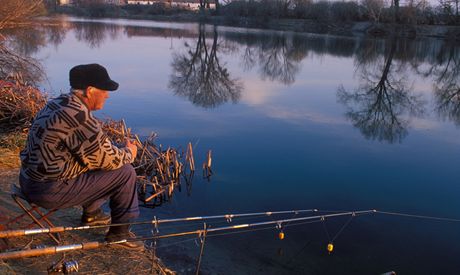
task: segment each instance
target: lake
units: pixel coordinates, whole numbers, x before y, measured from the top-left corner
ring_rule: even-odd
[[[133,131],[146,138],[152,131],[158,134],[157,142],[164,146],[183,147],[190,141],[194,146],[196,164],[200,168],[208,150],[212,149],[214,174],[208,183],[198,170],[190,195],[183,189],[171,202],[154,209],[143,208],[140,219],[165,218],[298,209],[316,209],[332,211],[377,209],[384,211],[460,219],[460,44],[434,39],[374,39],[224,27],[207,25],[125,20],[87,20],[62,17],[57,25],[17,33],[13,45],[20,52],[37,58],[46,72],[46,79],[39,85],[52,96],[69,90],[68,70],[76,64],[99,63],[107,67],[111,77],[121,84],[119,90],[111,94],[104,110],[95,114],[100,117],[124,118]],[[354,217],[348,225],[349,216],[284,228],[285,240],[279,240],[276,228],[206,238],[201,271],[205,274],[380,274],[391,271],[401,274],[460,274],[460,223],[380,214]],[[194,237],[157,242],[157,252],[166,265],[182,273],[193,273],[200,249]],[[135,227],[139,235],[149,235],[151,227]],[[329,255],[325,247],[334,236],[334,252]]]

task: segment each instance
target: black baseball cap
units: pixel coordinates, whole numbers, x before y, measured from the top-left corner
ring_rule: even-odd
[[[108,74],[107,70],[102,66],[98,64],[82,64],[74,67],[70,70],[69,75],[70,86],[75,89],[85,89],[90,86],[103,90],[112,91],[118,90],[119,84],[111,79]]]

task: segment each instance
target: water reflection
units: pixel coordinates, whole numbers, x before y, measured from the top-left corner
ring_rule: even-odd
[[[288,85],[295,82],[295,77],[298,73],[300,69],[300,62],[305,58],[306,52],[303,39],[298,39],[299,36],[273,32],[268,34],[246,33],[247,34],[231,33],[225,33],[225,38],[235,42],[239,45],[245,45],[241,59],[244,70],[249,70],[258,67],[262,79],[267,79],[273,81],[278,81],[284,84]]]
[[[171,65],[171,73],[168,86],[174,94],[186,98],[195,105],[206,108],[214,108],[228,102],[238,103],[243,91],[243,84],[222,60],[229,55],[235,56],[240,62],[241,69],[245,71],[257,71],[262,79],[278,82],[288,86],[295,82],[303,66],[309,66],[307,58],[328,56],[353,58],[359,81],[358,87],[353,89],[340,86],[337,93],[338,101],[347,108],[346,118],[369,139],[390,142],[401,142],[408,133],[412,117],[422,115],[426,104],[416,95],[412,88],[412,81],[408,76],[420,76],[433,81],[432,87],[436,105],[435,110],[439,115],[460,125],[460,97],[459,93],[460,50],[457,44],[436,40],[406,40],[400,39],[380,40],[357,38],[343,38],[331,36],[282,32],[221,29],[196,24],[197,28],[168,28],[78,21],[74,22],[64,20],[58,24],[31,30],[20,30],[7,34],[10,38],[2,44],[8,46],[9,52],[2,51],[0,72],[2,77],[21,70],[26,78],[36,82],[41,68],[39,63],[29,57],[50,43],[56,47],[63,42],[67,34],[72,31],[76,39],[85,43],[91,48],[98,48],[109,42],[125,36],[130,38],[138,36],[187,39],[185,46],[174,50]]]
[[[243,58],[246,69],[250,69],[258,64],[259,64],[261,72],[262,80],[267,78],[273,81],[276,80],[286,84],[292,84],[295,80],[295,76],[298,72],[300,68],[300,61],[305,57],[301,45],[301,41],[294,39],[288,39],[285,37],[278,35],[269,35],[267,39],[256,48],[247,45]]]
[[[460,126],[460,49],[451,44],[450,45],[446,45],[442,52],[443,54],[438,56],[438,62],[430,68],[426,74],[432,75],[434,79],[434,92],[436,104],[436,108],[439,115],[452,121],[457,125]]]
[[[242,87],[240,80],[231,77],[227,68],[219,61],[219,52],[220,46],[218,42],[218,34],[215,26],[212,35],[212,44],[207,43],[206,38],[205,26],[200,24],[198,38],[194,45],[185,43],[186,53],[175,53],[173,57],[172,66],[173,71],[170,78],[169,87],[174,93],[174,94],[188,98],[194,104],[206,108],[212,108],[220,105],[230,100],[234,103],[238,101],[241,95]]]
[[[337,92],[338,100],[347,107],[346,117],[357,127],[366,138],[381,141],[386,141],[390,143],[399,142],[407,135],[407,130],[409,123],[410,116],[417,116],[422,114],[424,103],[419,96],[414,95],[411,88],[408,84],[404,73],[407,69],[403,62],[398,65],[393,64],[396,47],[396,39],[392,38],[388,45],[389,51],[379,65],[378,61],[375,67],[373,62],[368,62],[369,58],[360,57],[361,62],[357,66],[361,71],[360,86],[352,91],[348,91],[342,86],[339,87]],[[364,55],[370,52],[363,51]]]
[[[110,24],[96,23],[89,24],[82,22],[74,22],[73,25],[76,37],[78,41],[83,41],[91,48],[100,48],[109,37],[112,40],[116,40],[119,36],[121,32],[124,28],[122,26]]]

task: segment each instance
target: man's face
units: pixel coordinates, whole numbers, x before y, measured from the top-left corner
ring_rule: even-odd
[[[93,87],[89,86],[87,91],[87,95],[89,108],[93,111],[102,109],[107,98],[109,98],[109,92],[105,90],[103,90]]]

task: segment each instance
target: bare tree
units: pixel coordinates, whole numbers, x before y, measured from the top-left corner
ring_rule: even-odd
[[[187,53],[174,55],[172,64],[173,72],[170,79],[169,86],[176,95],[182,96],[188,98],[193,104],[207,108],[213,108],[230,100],[235,103],[239,100],[242,89],[242,83],[237,79],[232,79],[229,72],[220,61],[217,54],[219,48],[217,31],[214,27],[212,45],[206,44],[206,34],[204,25],[200,25],[199,30],[199,36],[194,49],[187,44]]]
[[[44,12],[43,0],[2,0],[0,7],[0,30],[7,28],[12,28],[26,25],[31,23],[31,19]]]
[[[459,8],[460,0],[439,0],[439,3],[441,7],[446,14],[448,16],[452,18],[453,17],[454,17],[454,21],[458,23],[460,21]]]
[[[44,75],[43,69],[41,64],[37,60],[30,57],[19,54],[13,50],[6,47],[0,47],[0,79],[10,79],[8,78],[20,79],[22,83],[27,83],[31,85],[37,84],[39,82],[43,79]]]
[[[19,78],[29,83],[37,83],[42,79],[43,71],[40,63],[28,55],[33,49],[38,41],[42,41],[40,34],[34,32],[33,36],[29,36],[28,43],[20,43],[22,39],[14,39],[14,35],[8,34],[0,33],[0,79],[5,79],[11,77]],[[32,19],[43,12],[43,0],[2,0],[0,7],[0,30],[25,26],[32,24]]]
[[[362,3],[362,5],[366,11],[370,19],[371,19],[376,22],[379,22],[381,18],[383,10],[385,5],[384,0],[362,0],[361,5]]]

